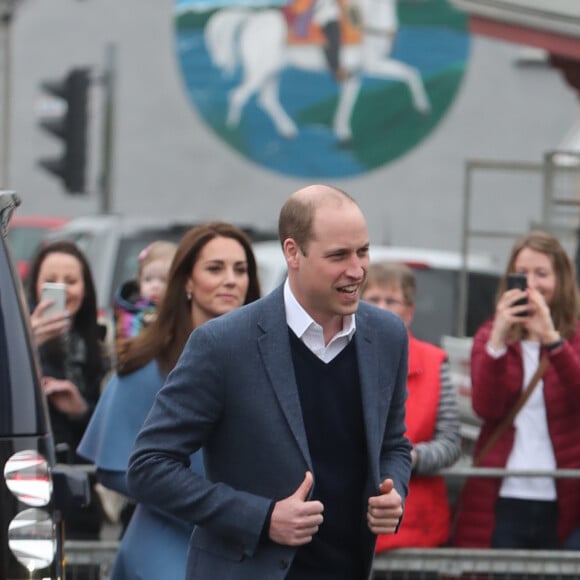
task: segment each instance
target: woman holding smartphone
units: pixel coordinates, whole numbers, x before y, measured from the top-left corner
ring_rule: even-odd
[[[500,285],[494,318],[482,325],[475,336],[471,355],[472,403],[474,411],[484,420],[475,449],[475,457],[483,467],[504,467],[510,470],[548,470],[580,467],[580,363],[579,300],[573,263],[557,239],[545,232],[534,231],[516,241]],[[572,479],[555,479],[551,477],[508,477],[502,479],[484,478],[469,479],[464,490],[453,540],[454,545],[466,547],[529,549],[557,549],[580,522],[580,484]],[[508,280],[513,273],[525,276],[528,288],[508,287]],[[518,403],[522,406],[504,430],[498,428],[505,416],[517,408]],[[530,383],[536,383],[527,399],[520,398]],[[546,359],[547,368],[538,371],[541,359]]]
[[[99,334],[95,290],[89,266],[83,254],[74,243],[67,241],[56,241],[45,246],[39,251],[30,268],[27,283],[28,299],[31,310],[31,327],[38,348],[42,374],[42,386],[47,397],[52,428],[57,448],[57,460],[67,463],[84,463],[75,451],[89,421],[100,394],[100,386],[108,367]],[[93,504],[71,518],[67,518],[67,537],[78,539],[98,539],[102,521],[99,505]],[[58,308],[58,284],[65,286],[64,307]],[[48,314],[51,309],[58,310]]]

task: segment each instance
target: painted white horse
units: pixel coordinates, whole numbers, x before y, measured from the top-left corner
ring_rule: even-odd
[[[287,138],[295,137],[298,132],[297,126],[284,109],[279,98],[279,76],[282,69],[289,66],[309,71],[328,71],[328,66],[321,45],[291,45],[287,44],[288,24],[281,10],[265,9],[225,8],[212,15],[205,27],[205,42],[213,64],[227,73],[233,73],[238,67],[242,66],[242,82],[229,94],[228,126],[235,127],[239,124],[244,107],[250,98],[256,93],[258,104],[269,116],[279,134]],[[361,86],[361,76],[403,81],[408,86],[415,109],[426,115],[430,110],[430,103],[419,72],[413,67],[389,57],[398,25],[395,0],[351,0],[360,15],[362,38],[360,44],[341,45],[341,66],[349,73],[346,80],[340,84],[338,102],[333,121],[334,132],[339,141],[348,142],[352,136],[350,120]]]

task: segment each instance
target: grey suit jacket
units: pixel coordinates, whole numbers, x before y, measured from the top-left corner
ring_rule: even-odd
[[[271,502],[282,499],[293,493],[304,479],[305,470],[313,471],[294,373],[281,287],[261,300],[204,324],[193,332],[175,368],[170,374],[137,438],[129,466],[128,485],[136,500],[167,511],[196,525],[190,544],[187,579],[254,580],[283,580],[297,549],[259,540]],[[405,499],[410,471],[410,445],[404,434],[407,362],[407,331],[401,319],[362,302],[356,315],[356,343],[368,452],[368,474],[365,497],[361,499],[361,509],[366,510],[368,496],[379,495],[378,487],[384,478],[391,477],[399,494]],[[194,474],[188,467],[190,454],[200,447],[204,448],[206,479]],[[375,538],[366,527],[366,517],[361,517],[361,531],[368,557],[368,569],[370,574]]]

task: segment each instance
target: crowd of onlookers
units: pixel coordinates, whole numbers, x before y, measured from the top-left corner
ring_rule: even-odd
[[[26,283],[32,331],[38,349],[42,375],[59,460],[72,464],[90,462],[96,466],[91,504],[66,521],[66,534],[69,539],[99,539],[104,516],[123,521],[122,541],[112,578],[182,578],[193,524],[134,499],[126,478],[135,442],[168,375],[175,382],[187,372],[177,364],[192,332],[207,322],[257,300],[261,296],[256,263],[248,237],[234,225],[214,221],[189,230],[177,245],[160,239],[142,250],[135,265],[135,279],[124,282],[114,297],[114,340],[104,336],[97,317],[97,305],[91,269],[81,250],[71,241],[56,241],[43,246],[30,266]],[[477,466],[546,471],[580,467],[580,334],[578,330],[579,300],[574,265],[557,239],[548,233],[535,230],[515,242],[498,290],[495,315],[476,332],[471,356],[472,406],[483,422],[472,460]],[[580,481],[542,477],[468,478],[455,506],[450,506],[445,479],[437,472],[456,463],[461,451],[458,407],[446,353],[439,347],[415,338],[408,329],[414,314],[416,283],[412,268],[397,263],[374,263],[367,267],[359,291],[362,301],[397,314],[408,336],[404,365],[406,376],[405,427],[410,446],[411,476],[403,514],[396,533],[377,533],[376,552],[402,547],[444,546],[537,549],[580,548]],[[204,448],[191,453],[189,469],[200,477],[223,469],[213,464],[215,447],[226,444],[213,434],[235,407],[221,408],[202,388],[205,417],[195,405],[182,411],[195,416],[191,437],[207,437],[208,451],[204,467]],[[299,382],[320,371],[323,380],[332,360],[347,358],[348,346],[320,370],[295,338],[289,321],[292,358]],[[282,231],[281,239],[290,270],[291,289],[300,304],[301,278],[291,279],[309,253],[305,247],[286,245]],[[42,293],[44,283],[64,283],[66,290],[65,309],[56,313]],[[300,386],[300,398],[310,447],[314,448],[324,432],[308,414],[309,399]],[[217,375],[229,368],[209,368],[209,354],[188,371],[221,380]],[[210,529],[221,516],[208,510],[200,521]],[[511,274],[524,275],[525,289],[507,285]],[[278,501],[265,508],[273,528],[278,512]],[[312,451],[318,476],[324,484],[323,460]],[[211,342],[218,333],[214,324],[203,339]],[[311,485],[307,474],[302,488],[306,498]],[[394,347],[387,343],[381,345],[386,358]],[[272,540],[265,529],[257,544]],[[346,286],[340,291],[345,298],[354,291]],[[358,372],[344,362],[343,373]],[[349,422],[343,431],[359,433]],[[342,385],[339,374],[329,376]],[[336,445],[347,445],[338,435]],[[296,574],[287,578],[312,578]],[[314,533],[325,524],[317,522]],[[371,531],[373,509],[369,508]]]

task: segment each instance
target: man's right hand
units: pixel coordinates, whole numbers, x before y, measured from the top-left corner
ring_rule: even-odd
[[[308,494],[313,484],[313,477],[311,472],[307,470],[304,480],[293,494],[275,504],[271,517],[269,531],[269,536],[271,540],[279,544],[293,546],[298,546],[309,543],[323,521],[323,515],[324,505],[319,501],[307,501]]]

